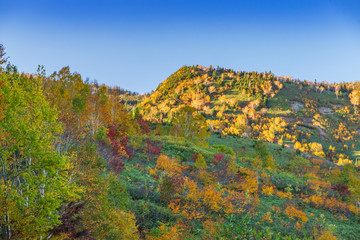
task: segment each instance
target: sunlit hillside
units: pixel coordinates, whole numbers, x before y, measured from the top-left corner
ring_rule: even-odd
[[[229,135],[256,139],[279,144],[327,159],[336,164],[341,164],[351,161],[356,164],[358,156],[357,145],[360,138],[360,124],[357,105],[360,97],[357,88],[358,83],[340,84],[334,84],[320,83],[296,80],[285,76],[279,77],[271,73],[245,72],[234,71],[229,69],[195,66],[197,67],[184,67],[180,69],[163,82],[154,93],[144,99],[138,107],[146,120],[165,123],[170,122],[175,114],[184,106],[190,106],[205,117],[212,132],[225,136]]]

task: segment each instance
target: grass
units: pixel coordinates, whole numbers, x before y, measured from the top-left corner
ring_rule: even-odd
[[[310,235],[314,226],[320,226],[325,229],[333,228],[340,239],[355,239],[360,234],[360,230],[357,224],[350,224],[353,222],[360,221],[359,217],[352,216],[347,220],[341,219],[333,216],[334,214],[326,210],[314,208],[302,202],[299,197],[300,193],[304,193],[313,191],[306,184],[307,176],[300,176],[284,170],[291,157],[297,153],[294,150],[271,143],[266,143],[266,151],[273,155],[278,166],[277,170],[265,170],[271,177],[271,183],[275,185],[277,190],[286,192],[289,187],[293,189],[294,199],[281,199],[276,196],[264,196],[260,194],[260,202],[255,215],[248,218],[246,231],[254,231],[260,234],[266,234],[273,239],[283,239],[283,236],[288,236],[288,239],[303,239]],[[143,155],[137,154],[131,162],[127,162],[125,168],[120,176],[121,180],[127,183],[127,190],[131,198],[131,208],[137,217],[137,223],[140,229],[152,229],[154,235],[162,223],[168,226],[174,225],[179,216],[172,214],[166,203],[160,201],[160,194],[157,189],[161,180],[149,175],[149,169],[155,168],[156,158],[152,159],[145,159]],[[180,156],[185,164],[189,166],[193,164],[190,160],[193,153],[201,153],[205,158],[209,162],[216,153],[216,149],[211,146],[218,145],[222,145],[230,148],[236,153],[238,166],[250,168],[250,162],[256,157],[257,153],[254,148],[255,140],[246,138],[240,138],[229,136],[221,138],[218,134],[211,134],[208,147],[196,145],[183,139],[170,136],[154,137],[157,141],[161,140],[163,143],[163,148],[162,153],[173,157]],[[289,219],[284,213],[287,205],[291,204],[304,211],[309,219],[304,228],[300,231],[295,229],[296,220]],[[234,226],[230,217],[223,217],[223,226],[232,226],[241,232],[243,227],[242,223]],[[200,239],[203,232],[201,224],[198,224],[192,229],[193,239]],[[271,212],[272,223],[264,222],[262,218],[267,212]],[[275,213],[273,207],[280,209],[281,213]],[[235,217],[240,218],[245,217],[240,214]],[[192,172],[185,173],[190,177]],[[360,155],[360,151],[357,151],[357,155]],[[326,221],[322,221],[325,217]]]

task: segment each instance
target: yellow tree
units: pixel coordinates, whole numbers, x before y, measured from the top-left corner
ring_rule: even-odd
[[[340,93],[340,87],[341,86],[337,85],[335,87],[335,93],[337,100]]]
[[[100,110],[102,105],[96,95],[89,95],[87,98],[84,114],[82,116],[82,124],[84,128],[88,130],[88,133],[93,137],[98,130],[104,124],[101,120],[101,114]]]
[[[334,136],[338,141],[343,142],[344,140],[347,141],[353,138],[351,134],[344,124],[341,121],[339,125],[337,128],[335,128],[333,132]]]
[[[350,100],[351,104],[353,104],[354,105],[355,113],[357,113],[357,109],[356,106],[360,104],[360,90],[353,90],[349,95]]]
[[[325,153],[323,152],[323,148],[321,143],[311,142],[313,143],[309,143],[310,150],[311,150],[314,155],[324,158],[325,157]]]
[[[48,100],[53,107],[59,109],[59,120],[64,123],[65,127],[65,134],[68,136],[76,136],[80,134],[82,130],[81,122],[86,105],[87,98],[90,93],[90,85],[83,82],[80,74],[76,73],[71,73],[69,66],[62,68],[59,72],[55,72],[48,78],[44,78],[43,81],[45,93]]]

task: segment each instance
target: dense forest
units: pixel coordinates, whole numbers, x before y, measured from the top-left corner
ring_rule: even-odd
[[[216,67],[184,66],[159,85],[151,94],[142,95],[116,87],[92,83],[67,67],[48,75],[40,65],[36,74],[23,73],[7,61],[4,47],[0,45],[0,233],[1,239],[248,239],[358,239],[360,235],[360,166],[359,159],[360,122],[359,117],[360,83],[333,83],[302,81],[286,76],[277,76],[270,72],[246,72]]]

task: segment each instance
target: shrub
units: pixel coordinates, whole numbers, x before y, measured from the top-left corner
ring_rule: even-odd
[[[138,227],[139,231],[150,230],[148,229],[154,228],[159,226],[161,222],[171,222],[176,220],[176,216],[172,214],[173,213],[166,208],[158,206],[156,204],[149,202],[144,201],[142,200],[138,200],[140,201],[135,201],[132,207],[133,212],[135,213]]]
[[[206,161],[205,160],[203,156],[201,155],[203,154],[198,154],[196,157],[196,158],[195,162],[194,167],[198,169],[206,169],[207,167]]]
[[[121,159],[117,156],[113,156],[109,162],[109,165],[114,172],[118,174],[120,174],[123,170],[125,165]]]
[[[341,198],[347,197],[347,196],[351,195],[351,192],[349,190],[347,185],[340,183],[337,184],[332,186],[331,189],[332,189],[338,193]]]
[[[269,153],[268,153],[263,160],[263,165],[265,168],[269,168],[272,169],[276,168],[276,166],[273,156]]]
[[[254,147],[256,151],[260,156],[261,158],[265,158],[268,153],[266,149],[266,147],[263,141],[256,141],[254,145]]]
[[[171,199],[176,191],[176,180],[172,177],[168,175],[165,175],[159,185],[160,196],[160,200],[167,202]]]
[[[151,139],[147,139],[145,144],[146,148],[147,154],[151,156],[155,156],[159,155],[162,149],[162,142],[158,141],[152,141]]]
[[[306,170],[306,168],[310,166],[310,161],[300,156],[294,155],[289,160],[285,168],[286,171],[291,172],[297,174],[303,174]]]
[[[215,166],[216,165],[223,163],[224,158],[224,154],[216,154],[213,159],[212,162]]]
[[[285,214],[291,218],[297,218],[301,220],[303,222],[307,222],[308,220],[308,218],[304,212],[295,208],[295,207],[291,205],[287,207],[285,211]]]
[[[263,163],[260,157],[261,156],[256,156],[251,163],[252,170],[253,169],[257,170],[261,170],[263,166]]]
[[[273,195],[275,193],[273,187],[272,186],[268,186],[262,189],[262,193],[265,195]]]
[[[209,148],[211,149],[215,151],[215,152],[227,154],[232,156],[235,155],[235,154],[232,148],[230,147],[228,147],[224,145],[213,145]]]
[[[332,232],[328,230],[324,231],[323,231],[315,238],[318,240],[337,240],[338,238],[332,234]]]
[[[295,193],[309,192],[310,189],[309,188],[305,183],[305,181],[303,179],[297,178],[291,174],[286,172],[279,172],[281,173],[273,174],[271,179],[273,184],[275,185],[278,190],[284,191],[290,186],[292,186]]]
[[[170,158],[167,156],[162,154],[158,157],[157,161],[156,168],[160,170],[166,171],[170,176],[179,176],[182,172],[185,167],[178,163],[178,161],[179,160]]]

